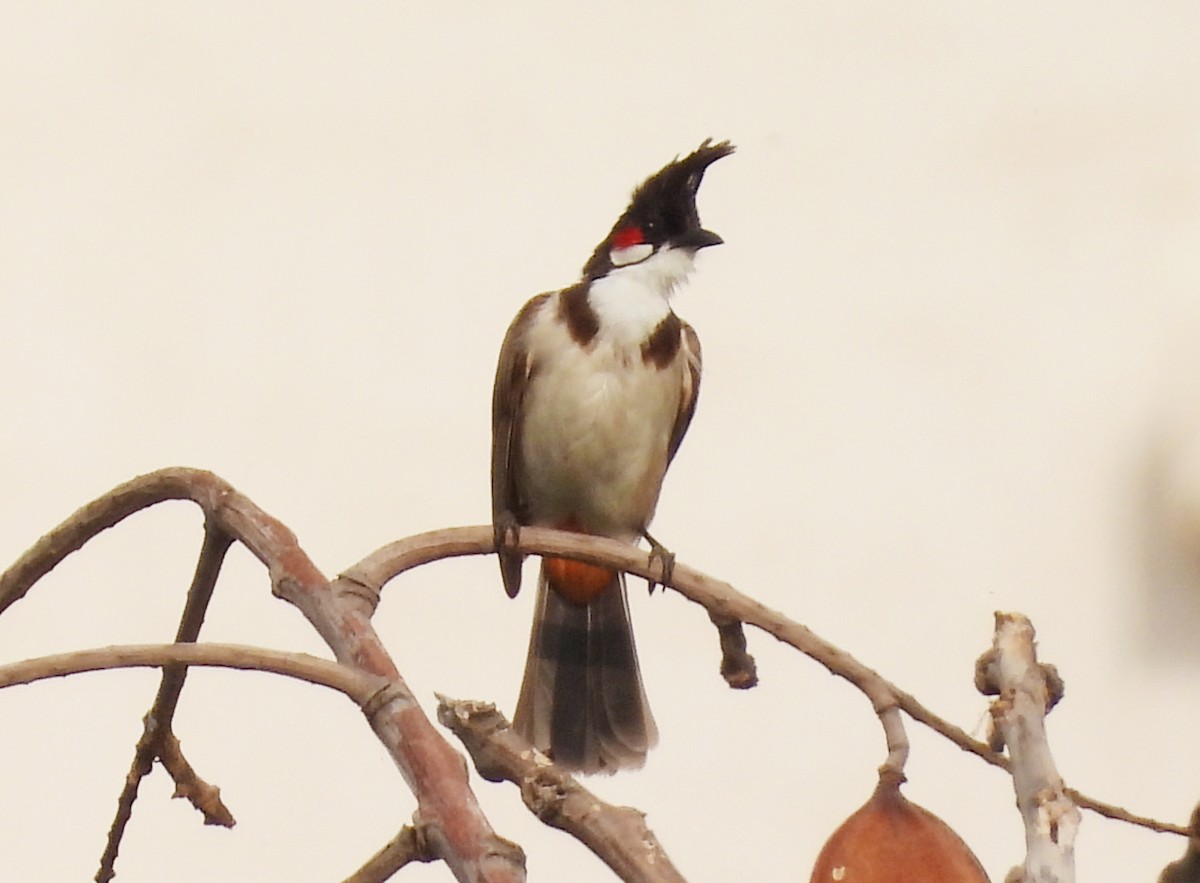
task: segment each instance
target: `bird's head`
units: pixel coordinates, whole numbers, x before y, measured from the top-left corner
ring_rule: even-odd
[[[722,243],[721,237],[701,226],[696,203],[696,195],[707,167],[717,160],[734,152],[734,146],[727,141],[714,144],[707,138],[695,151],[685,157],[675,159],[645,181],[634,192],[629,205],[606,237],[597,247],[582,271],[585,279],[594,280],[624,268],[642,264],[658,256],[664,267],[677,265],[682,276],[691,267],[692,257],[701,248]]]

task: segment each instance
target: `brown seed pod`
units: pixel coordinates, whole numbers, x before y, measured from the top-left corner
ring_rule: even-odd
[[[957,834],[936,815],[909,801],[899,791],[903,775],[885,769],[871,798],[832,834],[818,855],[809,883],[989,883],[988,877],[972,852]]]

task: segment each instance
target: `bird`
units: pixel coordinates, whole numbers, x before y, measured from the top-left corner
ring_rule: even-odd
[[[701,225],[695,200],[707,167],[736,150],[730,142],[706,139],[695,151],[671,161],[635,189],[627,207],[585,263],[578,282],[531,298],[515,316],[500,348],[493,392],[492,516],[503,584],[510,598],[520,591],[523,558],[512,542],[522,526],[549,527],[637,544],[645,537],[668,568],[672,558],[648,533],[668,466],[676,454],[695,412],[701,377],[701,351],[697,333],[672,310],[671,297],[692,272],[696,253],[724,240]],[[641,767],[658,734],[641,679],[622,571],[559,557],[542,558],[526,666],[511,726],[566,771],[594,774]]]

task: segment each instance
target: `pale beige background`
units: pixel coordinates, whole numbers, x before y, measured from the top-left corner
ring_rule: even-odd
[[[8,562],[78,505],[135,474],[175,463],[214,469],[291,526],[331,575],[393,537],[486,519],[490,378],[502,330],[526,296],[570,282],[639,179],[709,135],[734,139],[740,152],[712,169],[700,196],[703,219],[729,243],[707,253],[676,306],[704,338],[706,373],[698,416],[666,487],[655,530],[680,556],[810,625],[969,729],[985,711],[970,679],[997,608],[1028,612],[1069,689],[1050,726],[1057,759],[1072,786],[1180,822],[1200,795],[1196,755],[1197,581],[1184,547],[1200,513],[1200,296],[1200,7],[1182,3],[1013,2],[646,4],[5,3],[0,9],[0,561]],[[605,798],[639,807],[692,881],[805,880],[823,838],[868,795],[884,747],[866,701],[809,662],[752,633],[763,685],[747,695],[723,688],[708,620],[679,597],[633,597],[646,679],[664,738],[643,773],[592,782]],[[177,728],[194,764],[221,787],[240,824],[232,832],[204,828],[159,774],[147,782],[119,864],[120,881],[332,881],[348,873],[409,817],[415,802],[353,708],[340,697],[262,676],[195,672]],[[0,879],[89,880],[156,677],[146,672],[97,675],[0,693]],[[170,636],[201,535],[196,511],[177,503],[140,515],[74,557],[0,620],[2,658]],[[415,691],[514,701],[531,600],[506,601],[490,559],[433,565],[388,589],[378,623]],[[956,826],[998,881],[1024,848],[1008,779],[915,727],[908,794]],[[235,552],[204,637],[324,652],[298,613],[270,598],[261,568]],[[525,845],[536,881],[611,879],[582,847],[528,818],[512,788],[479,783],[479,796],[499,832]],[[1086,816],[1077,848],[1081,881],[1150,881],[1182,842]],[[405,871],[405,881],[448,879],[437,866]]]

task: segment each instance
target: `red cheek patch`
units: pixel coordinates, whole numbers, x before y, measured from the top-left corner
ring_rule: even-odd
[[[637,226],[630,226],[617,231],[613,237],[613,249],[620,249],[628,248],[635,245],[641,244],[645,241],[643,232],[641,228]]]

